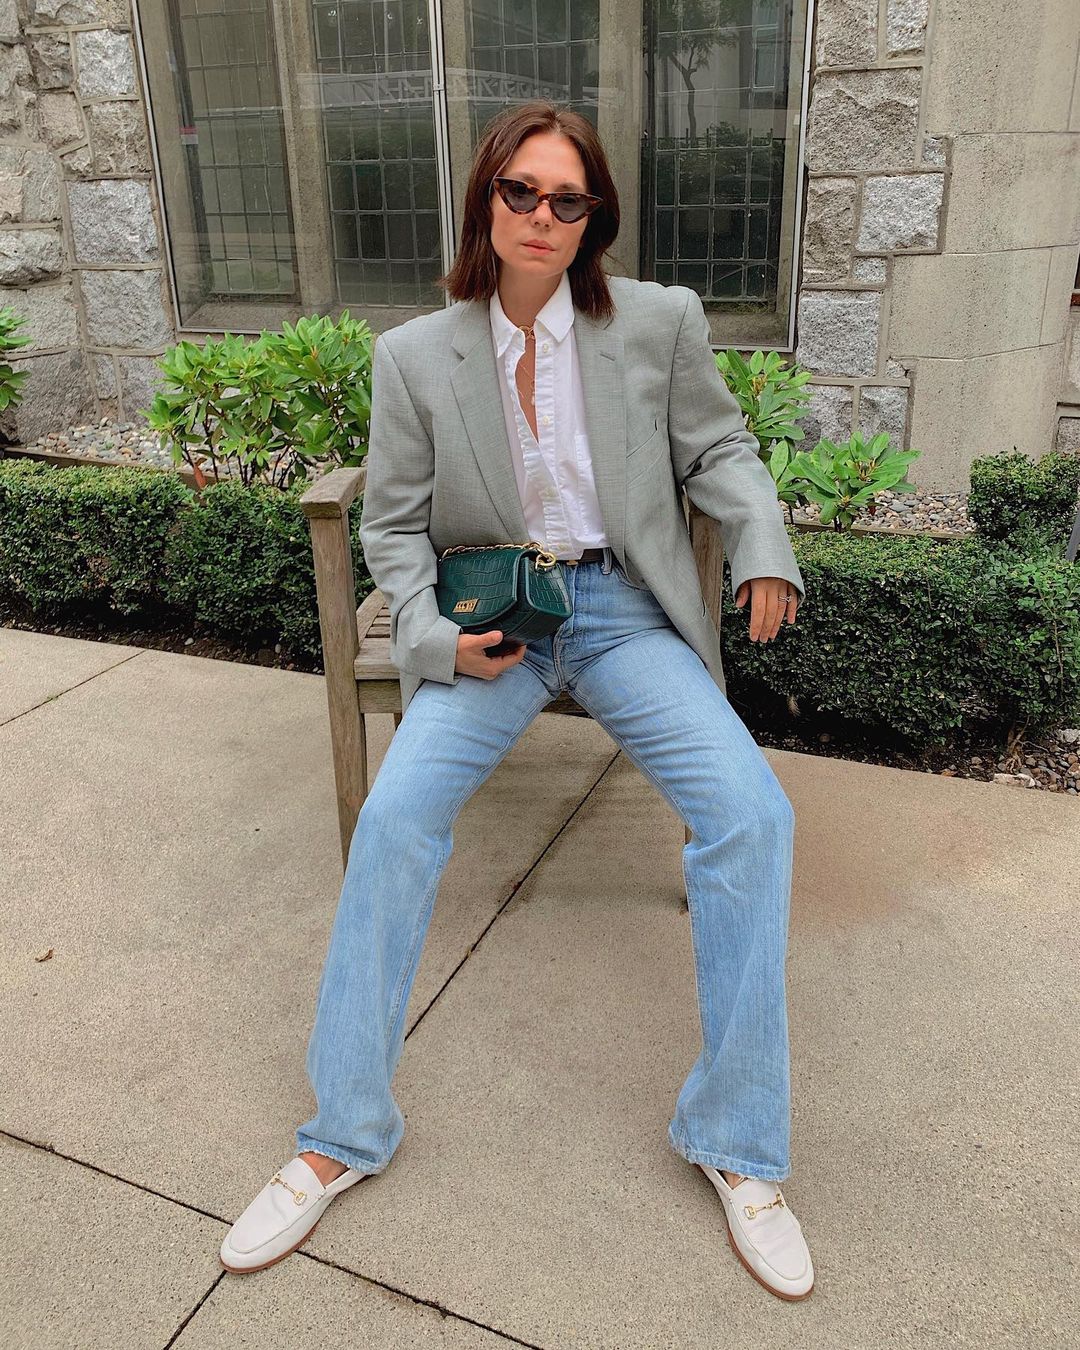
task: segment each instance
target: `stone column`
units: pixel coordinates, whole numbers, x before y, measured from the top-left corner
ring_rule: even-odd
[[[1080,10],[1073,0],[1046,0],[1037,16],[1004,0],[882,0],[821,0],[818,9],[807,156],[809,173],[797,358],[817,373],[808,441],[888,430],[895,443],[921,451],[908,477],[928,489],[963,490],[974,457],[1015,446],[1038,458],[1052,443],[1068,309],[1080,230],[1080,99],[1073,97],[1080,40]]]

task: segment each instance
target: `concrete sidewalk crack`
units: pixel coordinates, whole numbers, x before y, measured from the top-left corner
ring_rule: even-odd
[[[82,680],[43,699],[38,703],[10,717],[0,721],[0,728],[7,726],[52,702],[56,701],[75,690],[145,654],[149,649],[141,649],[93,674]]]
[[[223,1268],[203,1295],[182,1321],[175,1332],[165,1344],[162,1350],[169,1350],[177,1341],[187,1327],[202,1308],[210,1296],[218,1287],[227,1273]]]
[[[445,1317],[474,1326],[513,1344],[525,1347],[529,1350],[547,1350],[543,1346],[527,1341],[440,1304],[336,1262],[318,1256],[301,1248],[292,1254],[345,1274],[377,1289],[417,1305],[429,1308]],[[210,1211],[109,1171],[84,1159],[67,1154],[46,1143],[0,1128],[0,1137],[53,1156],[191,1212],[231,1227],[232,1221]],[[170,1350],[228,1273],[222,1269],[164,1346],[162,1350]]]
[[[622,750],[618,749],[553,836],[536,857],[525,873],[513,887],[479,935],[470,945],[462,958],[454,967],[406,1033],[405,1041],[414,1033],[473,954],[523,886],[530,878],[592,796],[604,778],[611,770],[622,754]]]

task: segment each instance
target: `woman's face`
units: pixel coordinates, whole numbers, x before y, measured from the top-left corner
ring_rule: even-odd
[[[543,201],[531,213],[519,214],[510,210],[493,188],[490,197],[492,212],[490,237],[493,248],[500,261],[500,276],[507,267],[524,278],[540,279],[559,276],[572,262],[588,224],[588,216],[568,225],[560,221],[552,214],[549,201]],[[555,133],[543,132],[533,134],[522,141],[506,166],[501,169],[499,176],[519,179],[542,191],[590,191],[582,160],[573,142]],[[545,249],[527,246],[537,241],[549,246]]]

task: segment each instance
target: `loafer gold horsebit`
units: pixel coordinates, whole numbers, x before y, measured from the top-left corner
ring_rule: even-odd
[[[743,1205],[743,1210],[748,1218],[752,1219],[759,1213],[777,1206],[781,1207],[785,1207],[785,1203],[780,1191],[778,1189],[775,1200],[765,1205],[760,1205],[756,1206],[749,1204]]]
[[[280,1184],[292,1193],[295,1205],[302,1205],[305,1201],[308,1195],[305,1191],[295,1189],[276,1172],[271,1180],[270,1184]]]

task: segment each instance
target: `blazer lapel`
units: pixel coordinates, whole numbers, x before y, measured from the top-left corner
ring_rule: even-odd
[[[451,345],[461,359],[450,373],[450,380],[482,477],[506,531],[512,542],[526,542],[527,528],[519,496],[505,421],[486,302],[465,302]],[[623,372],[623,337],[611,330],[611,321],[594,321],[575,307],[574,329],[586,411],[586,423],[597,495],[607,539],[620,563],[625,565],[624,550],[626,471],[626,425]]]

